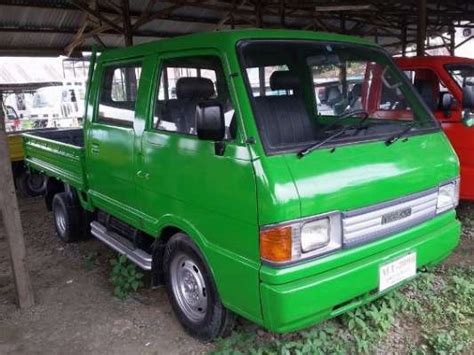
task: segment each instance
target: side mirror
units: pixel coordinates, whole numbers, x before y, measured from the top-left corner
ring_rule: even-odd
[[[474,108],[474,92],[472,87],[470,86],[465,86],[463,89],[463,122],[466,127],[473,127],[474,125],[474,116],[471,112]]]
[[[14,120],[18,119],[16,112],[13,107],[9,106],[5,106],[7,118],[10,120]]]
[[[198,138],[202,140],[206,140],[218,142],[223,140],[225,136],[225,122],[223,110],[220,104],[212,103],[201,103],[197,105],[196,112],[196,129]]]
[[[450,116],[454,100],[453,96],[449,93],[448,94],[447,92],[442,94],[440,105],[440,109],[444,110],[445,116]]]

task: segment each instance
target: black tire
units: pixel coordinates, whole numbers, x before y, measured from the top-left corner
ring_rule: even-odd
[[[46,192],[47,178],[45,175],[37,173],[31,173],[25,170],[20,173],[21,174],[17,177],[16,182],[17,188],[23,196],[28,196],[33,197],[42,195]]]
[[[66,192],[62,192],[55,194],[52,203],[52,208],[56,233],[57,235],[63,242],[70,243],[78,241],[84,237],[84,213],[81,207],[73,203]]]
[[[232,329],[234,324],[235,315],[224,307],[220,301],[217,289],[209,269],[206,264],[200,251],[187,235],[180,233],[176,233],[169,241],[166,246],[163,259],[163,264],[166,287],[169,298],[176,316],[186,331],[192,336],[204,341],[208,341],[228,335]],[[177,262],[183,258],[198,267],[194,269],[195,274],[202,278],[205,287],[200,294],[205,296],[206,304],[206,310],[200,314],[201,319],[194,319],[188,315],[189,311],[187,311],[180,301],[180,298],[173,289],[173,285],[179,284],[173,276],[177,274],[173,265]]]

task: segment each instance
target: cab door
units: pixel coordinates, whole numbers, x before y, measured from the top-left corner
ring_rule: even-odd
[[[414,85],[430,108],[449,139],[459,158],[461,167],[461,199],[474,199],[474,138],[473,140],[474,131],[470,128],[464,125],[462,119],[462,101],[459,89],[449,76],[445,71],[444,67],[437,67],[431,68],[420,67],[405,70],[413,80]],[[444,110],[440,105],[443,95],[451,94],[454,99],[452,106],[450,110]]]
[[[223,59],[215,51],[189,51],[167,54],[156,58],[155,90],[151,99],[147,125],[143,134],[137,180],[137,193],[141,198],[140,204],[144,217],[145,230],[155,236],[163,227],[171,225],[184,229],[196,243],[203,253],[211,269],[224,304],[249,314],[260,314],[258,289],[259,251],[255,178],[250,153],[244,141],[238,120],[239,114],[237,99],[229,93],[226,77],[232,80],[229,71],[225,75]],[[222,150],[216,149],[215,142],[200,140],[196,134],[195,118],[196,106],[201,102],[220,104],[223,109],[227,128]]]
[[[96,103],[92,121],[87,129],[88,134],[86,147],[87,171],[92,198],[95,205],[113,215],[130,223],[137,222],[133,220],[135,204],[135,162],[134,155],[135,125],[136,111],[139,94],[142,63],[140,59],[116,63],[105,63],[98,67],[99,83],[96,93]]]

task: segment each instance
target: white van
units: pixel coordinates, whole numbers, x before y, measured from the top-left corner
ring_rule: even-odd
[[[85,89],[83,83],[76,83],[72,85],[63,85],[43,87],[37,90],[34,95],[32,106],[30,113],[30,118],[33,122],[33,128],[66,127],[74,127],[80,125],[84,111],[84,99]]]

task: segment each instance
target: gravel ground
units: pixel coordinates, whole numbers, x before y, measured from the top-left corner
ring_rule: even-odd
[[[36,297],[36,306],[26,311],[19,311],[15,305],[15,294],[10,269],[3,228],[0,231],[0,354],[11,353],[46,353],[50,354],[79,353],[98,353],[129,354],[134,353],[155,354],[180,354],[203,353],[208,351],[209,345],[200,342],[186,335],[174,317],[164,289],[160,288],[153,290],[145,289],[125,301],[121,301],[112,296],[112,286],[107,278],[110,268],[108,261],[113,254],[106,247],[96,240],[92,239],[76,244],[65,245],[56,238],[53,227],[52,216],[46,211],[42,198],[19,200],[20,204],[27,246],[27,257]],[[88,267],[87,256],[96,255],[95,265]]]

